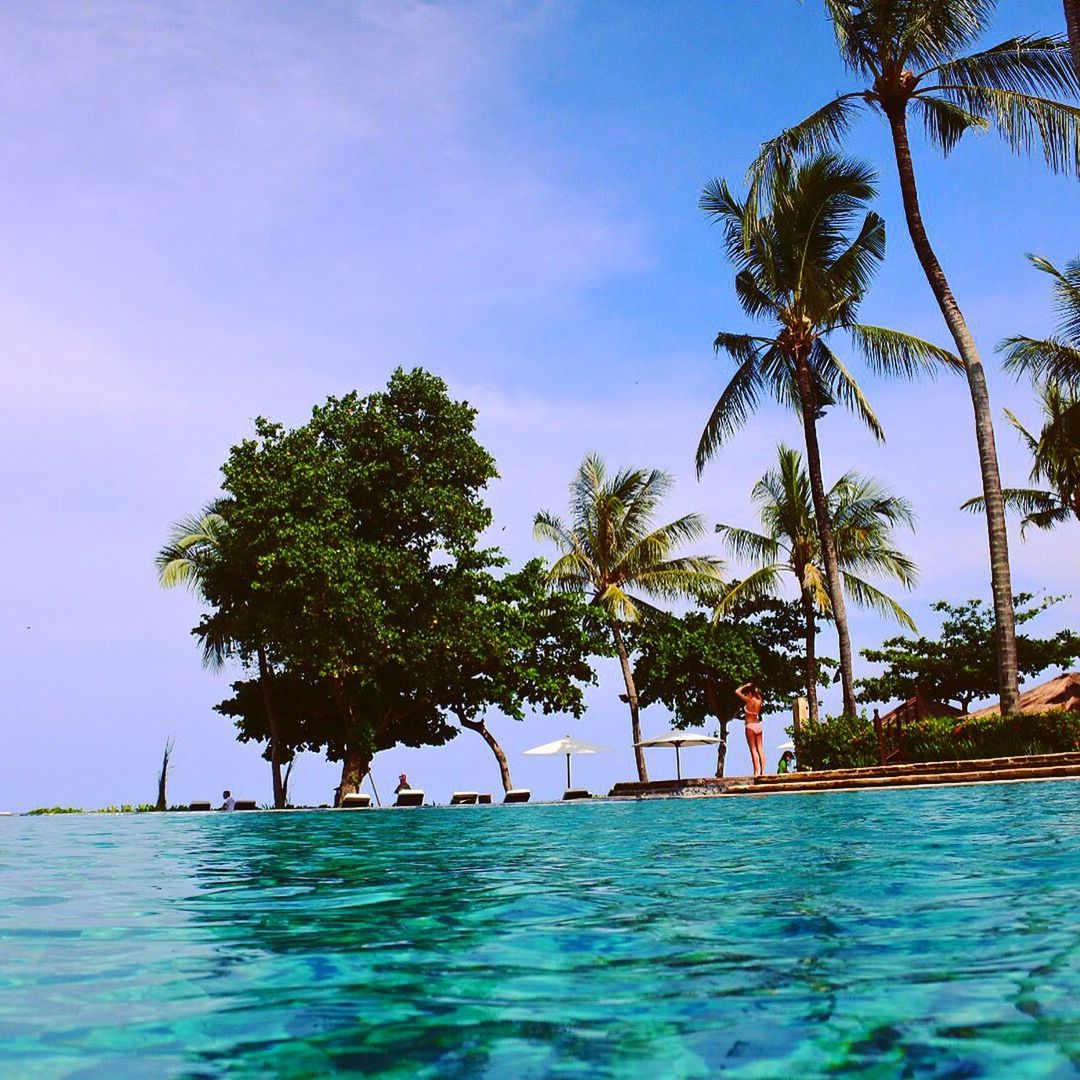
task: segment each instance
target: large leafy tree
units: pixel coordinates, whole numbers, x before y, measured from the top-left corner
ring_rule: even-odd
[[[974,413],[990,548],[993,601],[996,618],[1000,700],[1003,714],[1015,711],[1017,692],[1015,629],[1006,527],[991,408],[985,373],[975,340],[929,238],[920,205],[908,129],[909,117],[920,119],[930,142],[947,155],[968,131],[994,130],[1018,154],[1038,148],[1051,170],[1080,173],[1080,109],[1058,98],[1076,98],[1080,84],[1064,37],[1040,35],[1015,37],[986,49],[968,52],[988,28],[996,7],[996,0],[824,0],[844,63],[862,83],[857,89],[841,94],[766,144],[751,169],[757,198],[766,196],[771,174],[795,156],[821,152],[843,140],[860,111],[867,107],[889,124],[909,234],[919,260],[966,370]]]
[[[724,180],[715,181],[704,191],[701,207],[724,228],[727,253],[736,268],[735,291],[746,314],[767,324],[765,334],[718,333],[714,347],[734,360],[736,371],[715,405],[700,440],[697,455],[698,472],[767,396],[796,409],[802,422],[808,473],[830,611],[838,632],[844,711],[853,715],[856,710],[850,638],[841,575],[822,470],[817,425],[827,407],[838,402],[856,414],[879,440],[884,433],[868,401],[834,348],[836,338],[845,338],[877,372],[908,376],[958,362],[946,350],[902,332],[859,322],[859,308],[886,249],[883,219],[866,208],[875,191],[873,172],[865,165],[827,153],[793,168],[781,163],[771,172],[767,214],[761,221],[749,201],[739,201]]]
[[[760,517],[762,533],[720,523],[716,529],[733,555],[756,565],[754,571],[726,591],[718,610],[725,615],[747,600],[778,593],[787,574],[794,577],[799,590],[805,641],[805,686],[812,720],[818,720],[816,639],[818,613],[831,614],[831,606],[824,579],[820,538],[812,506],[810,482],[799,452],[782,445],[778,449],[778,464],[756,483],[752,493]],[[851,471],[840,478],[825,495],[844,590],[861,606],[876,609],[914,631],[914,623],[901,606],[867,579],[866,575],[892,578],[910,589],[918,578],[915,564],[894,545],[892,533],[899,526],[915,527],[911,503],[889,492],[874,480]]]
[[[442,380],[419,369],[407,373],[398,369],[385,390],[363,397],[353,393],[314,408],[310,422],[292,431],[263,419],[256,422],[256,437],[234,447],[224,467],[223,513],[228,523],[205,584],[214,612],[204,620],[204,631],[211,634],[216,619],[234,627],[248,595],[256,598],[264,647],[277,667],[330,695],[337,713],[331,737],[324,742],[329,757],[342,762],[342,791],[356,790],[376,750],[399,741],[444,742],[453,732],[442,710],[456,686],[454,658],[461,641],[455,625],[463,581],[491,562],[476,546],[478,536],[491,520],[480,493],[496,472],[491,457],[473,438],[475,412],[467,403],[452,401]],[[234,566],[252,564],[255,570],[242,593],[238,591]]]
[[[1028,431],[1011,411],[1005,410],[1006,416],[1022,437],[1033,458],[1028,480],[1032,485],[1042,484],[1046,487],[1008,488],[1003,490],[1006,507],[1022,514],[1021,535],[1030,526],[1047,530],[1071,519],[1080,520],[1080,401],[1053,383],[1042,388],[1041,397],[1043,424],[1038,436]],[[983,499],[976,497],[964,503],[962,508],[977,511],[982,509]]]
[[[532,559],[520,570],[497,577],[486,572],[475,579],[471,595],[462,598],[457,624],[461,649],[455,663],[459,681],[449,707],[463,728],[479,733],[497,760],[504,791],[513,786],[508,759],[487,721],[487,712],[493,708],[506,717],[523,720],[528,709],[581,716],[584,711],[583,689],[597,680],[589,658],[610,653],[610,645],[601,622],[577,593],[551,591],[543,559]]]
[[[896,637],[885,641],[880,648],[862,650],[864,659],[886,665],[882,675],[859,680],[861,702],[886,702],[910,697],[917,689],[937,700],[956,703],[966,714],[972,701],[992,695],[997,687],[994,641],[997,631],[993,614],[980,599],[958,604],[941,601],[932,605],[932,609],[943,614],[941,632],[937,638]],[[1019,669],[1024,676],[1034,676],[1052,667],[1069,667],[1080,654],[1080,635],[1066,629],[1048,638],[1036,638],[1021,634],[1017,635]],[[1018,625],[1030,621],[1062,598],[1058,597],[1038,599],[1031,593],[1021,593],[1014,598]]]
[[[798,652],[802,636],[802,619],[799,605],[768,598],[733,605],[728,616],[717,620],[698,610],[678,616],[667,613],[651,614],[634,626],[631,635],[635,656],[634,675],[641,707],[660,702],[673,712],[677,728],[702,727],[711,719],[717,722],[722,743],[718,746],[717,776],[723,776],[729,721],[741,714],[742,704],[735,694],[735,688],[752,679],[763,689],[763,712],[770,713],[787,710],[801,687],[801,659]]]
[[[713,556],[675,554],[682,545],[700,539],[705,529],[700,514],[688,514],[662,526],[653,524],[659,505],[672,486],[672,476],[659,470],[624,469],[610,476],[600,456],[588,454],[570,486],[570,523],[545,510],[537,514],[533,525],[536,538],[552,542],[561,553],[547,574],[550,585],[557,590],[581,594],[602,613],[612,636],[626,688],[639,780],[649,779],[641,741],[639,705],[624,628],[655,607],[647,600],[676,601],[715,594],[721,581],[722,564]]]

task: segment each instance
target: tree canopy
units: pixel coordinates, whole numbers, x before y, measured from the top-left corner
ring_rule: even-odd
[[[895,637],[885,641],[880,648],[861,650],[865,659],[886,665],[883,674],[859,680],[861,702],[884,702],[911,697],[917,686],[927,697],[956,704],[966,713],[972,701],[991,696],[997,687],[997,669],[995,661],[993,612],[980,600],[974,599],[958,605],[939,600],[931,608],[944,614],[938,638]],[[1052,667],[1068,667],[1080,654],[1080,636],[1067,629],[1045,639],[1017,634],[1019,672],[1026,676],[1034,676]],[[1060,597],[1037,598],[1033,593],[1021,593],[1013,597],[1018,625],[1028,622],[1064,598]]]

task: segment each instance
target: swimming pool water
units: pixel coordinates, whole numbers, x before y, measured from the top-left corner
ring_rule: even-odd
[[[1080,1076],[1080,783],[1035,783],[946,789],[729,799],[340,813],[85,816],[0,819],[0,1077],[300,1077],[336,1074],[401,1077],[999,1077],[1012,1079]]]

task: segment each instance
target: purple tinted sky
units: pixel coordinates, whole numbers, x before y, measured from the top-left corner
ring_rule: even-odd
[[[726,374],[710,355],[714,331],[744,327],[715,235],[695,207],[701,186],[716,174],[738,179],[759,142],[848,84],[818,3],[771,0],[744,3],[404,2],[235,3],[14,2],[0,10],[0,91],[5,167],[0,174],[0,317],[4,339],[0,467],[10,523],[3,533],[1,810],[57,803],[91,806],[150,799],[163,741],[176,736],[173,802],[233,792],[266,801],[269,775],[255,748],[234,744],[229,723],[210,711],[231,678],[202,671],[187,631],[199,614],[193,599],[157,588],[151,560],[171,521],[214,496],[221,461],[259,413],[293,423],[329,393],[378,388],[396,364],[428,366],[480,409],[479,435],[499,461],[493,537],[519,562],[535,552],[530,523],[537,508],[563,509],[570,474],[590,448],[617,464],[668,467],[680,480],[668,509],[752,526],[749,487],[798,431],[791,416],[766,412],[696,482],[691,462],[696,437]],[[1080,253],[1080,185],[1010,156],[992,138],[970,138],[947,163],[917,144],[929,225],[987,357],[1004,334],[1049,329],[1045,281],[1023,261],[1028,250],[1061,262]],[[890,437],[882,448],[839,412],[822,431],[827,468],[867,470],[915,501],[921,528],[906,542],[924,577],[908,608],[930,630],[929,602],[988,594],[984,526],[955,508],[979,488],[967,392],[959,380],[911,386],[865,380]],[[633,772],[616,667],[604,665],[588,718],[492,722],[511,754],[516,781],[550,797],[561,789],[561,763],[518,753],[569,731],[616,750],[578,763],[578,778],[598,791]],[[892,176],[884,171],[880,207],[890,226],[890,256],[864,315],[944,342],[943,328],[907,245]],[[433,797],[499,782],[482,742],[469,732],[442,750],[385,752],[374,767],[384,791],[402,767]],[[1075,531],[1013,541],[1016,588],[1068,591],[1076,585]],[[1060,0],[1003,0],[994,36],[1062,29]],[[298,801],[324,801],[337,770],[305,755],[294,772]],[[994,402],[1037,422],[1031,389],[993,375]],[[1023,482],[1027,464],[1016,437],[1002,424],[998,436],[1006,482]],[[851,148],[888,167],[883,128],[866,119]],[[893,628],[862,614],[853,625],[856,646],[875,644]],[[1042,620],[1047,631],[1078,621],[1073,597]],[[646,714],[646,731],[663,731],[668,717],[655,707]],[[655,776],[674,769],[669,753],[653,750]],[[780,718],[767,722],[767,745],[783,741]],[[733,770],[747,766],[736,728]],[[686,753],[705,772],[709,750]]]

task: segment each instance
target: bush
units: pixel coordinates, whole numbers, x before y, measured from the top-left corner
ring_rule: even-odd
[[[1080,713],[1059,711],[1003,717],[996,715],[980,717],[930,717],[904,725],[900,760],[911,762],[930,762],[1080,751]],[[855,718],[838,717],[801,725],[798,753],[799,766],[816,770],[872,766],[878,764],[878,746],[872,722],[864,715]]]
[[[85,812],[81,808],[65,807],[54,806],[56,807],[48,807],[36,808],[28,812],[28,816],[50,815],[61,814],[76,814]]]

